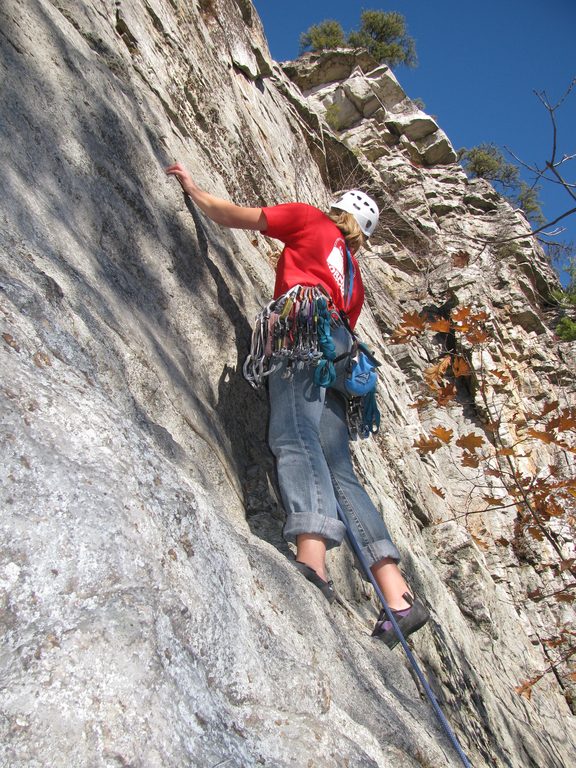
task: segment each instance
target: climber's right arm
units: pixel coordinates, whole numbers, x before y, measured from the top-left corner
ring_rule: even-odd
[[[166,170],[167,175],[175,176],[183,190],[206,215],[216,223],[231,228],[237,228],[264,231],[267,227],[266,217],[260,208],[243,207],[214,196],[203,190],[193,181],[185,167],[179,163],[169,166]]]

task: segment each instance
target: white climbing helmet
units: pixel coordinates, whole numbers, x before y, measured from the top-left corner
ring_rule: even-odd
[[[357,190],[352,190],[344,193],[336,202],[332,203],[332,207],[352,214],[366,237],[370,237],[374,231],[377,225],[379,217],[379,211],[375,202],[367,195],[361,191]]]

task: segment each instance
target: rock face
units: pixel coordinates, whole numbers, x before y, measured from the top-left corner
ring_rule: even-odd
[[[345,50],[306,55],[302,60],[284,65],[284,71],[302,90],[309,103],[324,116],[343,141],[373,161],[369,147],[372,142],[385,152],[387,146],[401,146],[413,160],[427,166],[456,162],[456,155],[447,137],[434,120],[423,112],[408,98],[389,67],[379,65],[364,53]]]
[[[243,204],[258,205],[298,199],[323,207],[340,187],[362,186],[381,202],[383,223],[363,266],[369,299],[360,330],[384,360],[379,399],[383,425],[379,437],[354,447],[357,468],[400,547],[409,579],[431,608],[434,620],[414,638],[415,651],[473,766],[558,767],[574,764],[575,732],[567,665],[540,679],[528,700],[514,689],[546,669],[556,658],[544,642],[574,624],[572,604],[530,600],[528,595],[561,590],[570,576],[544,567],[551,542],[516,541],[514,503],[485,511],[495,480],[477,468],[462,466],[454,443],[423,455],[413,443],[440,423],[458,435],[486,433],[496,415],[518,430],[518,417],[555,400],[575,406],[574,345],[558,344],[550,328],[547,302],[557,281],[529,236],[529,226],[486,182],[467,180],[443,131],[408,99],[392,73],[357,52],[341,51],[281,67],[271,60],[259,19],[249,0],[120,0],[114,4],[65,0],[4,0],[0,12],[2,91],[0,261],[2,452],[0,765],[12,768],[142,766],[362,768],[457,765],[457,760],[398,649],[390,653],[368,637],[377,608],[345,547],[331,554],[330,567],[342,600],[332,608],[290,565],[266,435],[266,396],[249,388],[240,375],[253,315],[270,294],[277,242],[221,229],[189,207],[162,168],[178,157],[206,189]],[[390,333],[405,314],[449,307],[470,306],[486,312],[491,341],[470,354],[489,372],[506,365],[509,376],[469,391],[444,410],[411,407],[444,341],[438,335],[390,345]],[[574,453],[543,442],[523,461],[525,473],[564,460],[564,477],[573,477]],[[563,529],[552,543],[573,558],[573,542]]]

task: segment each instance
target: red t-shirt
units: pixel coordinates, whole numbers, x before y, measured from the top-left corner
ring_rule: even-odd
[[[281,241],[285,246],[277,265],[274,298],[279,297],[295,285],[315,286],[321,284],[328,292],[337,308],[346,311],[351,327],[355,326],[364,301],[364,290],[356,258],[352,256],[354,279],[351,300],[347,303],[344,293],[347,258],[345,241],[340,231],[324,213],[315,207],[302,203],[287,203],[262,209],[267,221],[266,235]]]

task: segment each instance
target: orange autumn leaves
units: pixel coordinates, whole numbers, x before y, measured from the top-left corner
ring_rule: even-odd
[[[473,372],[466,354],[462,351],[455,351],[462,347],[462,342],[466,342],[468,347],[480,344],[488,340],[489,336],[484,326],[489,317],[485,311],[473,311],[470,307],[459,307],[452,310],[449,317],[443,317],[428,319],[415,312],[404,314],[400,325],[395,330],[390,339],[392,343],[406,343],[425,332],[438,333],[453,337],[455,343],[451,345],[454,351],[443,355],[439,360],[424,370],[423,374],[430,396],[440,406],[445,406],[456,397],[456,379],[470,376]],[[444,444],[449,444],[454,436],[452,430],[439,426],[431,430],[430,436],[421,435],[413,444],[421,454],[431,453],[437,450]],[[485,438],[473,432],[456,439],[456,445],[462,449],[462,462],[464,466],[478,467],[480,459],[476,452],[485,442]],[[419,400],[414,407],[424,405],[427,400]]]
[[[487,341],[490,337],[484,326],[489,317],[485,311],[475,311],[468,307],[460,307],[452,310],[448,318],[440,317],[429,319],[416,312],[405,313],[400,324],[389,339],[392,344],[404,344],[426,332],[445,335],[455,340],[454,349],[461,349],[464,343],[469,348]],[[470,376],[473,372],[466,353],[462,351],[451,351],[424,370],[423,375],[431,395],[438,405],[445,406],[456,397],[456,388],[454,379]],[[416,402],[415,408],[425,404],[426,400]]]
[[[527,423],[534,422],[534,426],[526,428],[526,436],[549,445],[555,445],[566,451],[576,454],[576,445],[568,433],[576,433],[576,408],[567,406],[561,408],[558,400],[546,403],[539,412],[532,412],[525,415]]]
[[[463,336],[471,344],[478,344],[488,340],[489,336],[484,327],[485,322],[490,318],[485,311],[474,311],[471,307],[463,306],[452,310],[449,318],[440,317],[432,319],[428,319],[416,312],[404,313],[400,324],[394,331],[391,338],[392,343],[404,343],[426,331],[437,333],[457,333]]]
[[[431,401],[443,408],[456,398],[458,380],[473,376],[481,388],[488,382],[495,392],[504,389],[511,381],[510,373],[504,369],[483,370],[480,382],[478,373],[473,370],[470,362],[472,349],[490,340],[490,333],[485,329],[489,316],[485,311],[479,311],[467,306],[454,308],[448,317],[429,319],[417,312],[405,313],[400,324],[389,339],[392,344],[406,343],[426,332],[439,333],[451,339],[450,350],[422,372],[428,391],[426,396],[417,400],[413,407],[420,408]],[[566,438],[564,433],[576,430],[576,409],[568,407],[561,409],[558,400],[543,406],[540,412],[526,414],[513,425],[523,432],[522,443],[527,439],[538,440],[547,444],[554,444],[567,451],[576,453],[576,446]],[[463,466],[477,468],[483,456],[477,451],[488,444],[484,437],[475,433],[469,433],[458,438],[454,443],[462,449],[461,460]],[[440,426],[432,429],[429,436],[421,435],[413,444],[421,454],[431,453],[453,440],[452,431]],[[496,445],[494,449],[495,455],[500,457],[517,455],[514,448]],[[484,424],[487,432],[498,433],[500,424]],[[521,425],[522,421],[536,423],[523,431]]]
[[[455,437],[453,431],[442,424],[432,428],[428,435],[422,434],[412,443],[422,456],[431,454],[443,447],[451,444],[461,449],[459,460],[460,466],[481,470],[485,475],[500,479],[507,490],[506,494],[518,503],[522,498],[529,497],[533,510],[545,520],[561,515],[566,508],[569,497],[576,498],[576,480],[572,479],[561,484],[551,476],[544,481],[537,478],[522,478],[514,470],[511,483],[499,462],[500,459],[527,458],[530,453],[528,445],[540,442],[576,454],[576,407],[561,407],[558,400],[542,404],[534,413],[515,413],[505,426],[499,419],[483,424],[484,435],[474,431]],[[428,393],[412,406],[418,408],[433,403],[440,407],[447,405],[456,398],[458,379],[474,376],[474,383],[485,399],[487,385],[495,392],[503,392],[511,381],[511,374],[504,369],[473,371],[470,362],[472,349],[490,339],[485,327],[488,316],[484,311],[475,311],[468,307],[453,309],[448,318],[429,320],[415,313],[407,313],[390,339],[396,343],[405,342],[425,332],[443,333],[451,342],[444,341],[444,346],[451,350],[425,369],[423,375]],[[536,526],[531,525],[531,514],[524,519],[520,513],[523,526],[534,538],[541,538],[543,532]],[[502,506],[503,498],[483,494],[482,498],[489,508]],[[444,490],[430,485],[432,491],[441,498],[445,498]],[[518,438],[510,445],[512,433]],[[507,435],[506,442],[502,438],[503,433]]]
[[[576,453],[576,446],[570,443],[566,433],[576,431],[576,408],[572,407],[560,408],[560,401],[553,401],[545,405],[540,413],[527,413],[527,420],[536,422],[535,426],[527,429],[527,435],[532,438],[537,439],[547,444],[555,444],[563,449],[572,453]],[[551,413],[554,414],[547,418]]]
[[[576,479],[570,454],[576,454],[576,407],[565,405],[558,400],[542,403],[527,412],[520,409],[514,412],[509,389],[516,375],[512,364],[508,367],[501,346],[485,358],[477,349],[487,342],[497,341],[487,330],[488,313],[458,306],[445,317],[430,319],[424,314],[406,313],[389,340],[393,343],[407,343],[424,334],[439,334],[435,342],[443,352],[423,371],[424,391],[413,407],[420,409],[438,406],[434,413],[440,421],[442,409],[458,399],[462,406],[476,407],[476,397],[480,404],[476,413],[482,434],[474,431],[458,436],[444,424],[438,424],[412,443],[423,457],[447,446],[461,448],[460,456],[455,463],[478,470],[472,482],[485,506],[481,511],[505,509],[513,513],[513,525],[507,535],[494,540],[496,546],[510,546],[515,553],[530,553],[532,544],[546,541],[547,558],[541,567],[556,578],[565,580],[553,591],[534,590],[527,598],[573,604],[575,600],[576,557],[566,555],[562,545],[565,540],[573,541],[576,528]],[[529,699],[534,685],[547,673],[564,665],[576,654],[576,633],[562,632],[545,642],[557,644],[558,656],[546,670],[515,688],[517,693]],[[484,368],[483,359],[504,361],[499,368]],[[442,499],[446,499],[446,491],[430,484],[431,491]],[[547,452],[534,450],[540,445],[555,449]],[[567,676],[572,680],[576,679],[576,673],[569,670]]]
[[[487,443],[484,437],[473,432],[471,432],[458,438],[454,443],[460,448],[462,448],[461,461],[462,465],[477,468],[484,456],[476,452],[483,446]],[[413,444],[422,455],[434,452],[440,448],[443,444],[448,445],[452,440],[454,432],[441,426],[437,426],[430,431],[430,436],[421,435]]]

